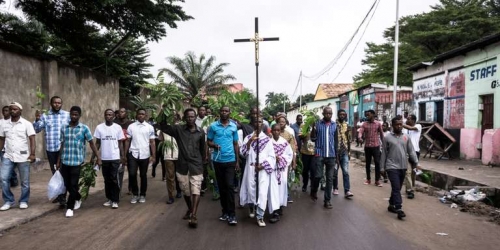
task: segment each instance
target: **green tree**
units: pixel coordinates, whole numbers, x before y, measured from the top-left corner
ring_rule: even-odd
[[[302,104],[306,104],[305,103],[314,101],[315,94],[310,93],[308,94],[302,95]],[[300,95],[292,105],[293,106],[300,106],[301,97]]]
[[[266,106],[263,110],[263,113],[266,114],[270,115],[274,115],[279,112],[283,112],[285,107],[285,111],[286,110],[290,109],[291,105],[289,98],[285,93],[279,93],[269,92],[266,96],[266,101],[265,99]]]
[[[224,68],[230,64],[226,63],[215,64],[216,57],[211,56],[207,59],[203,53],[198,57],[191,51],[186,53],[184,58],[181,58],[174,56],[167,58],[168,62],[174,67],[172,69],[166,68],[159,70],[164,72],[178,85],[180,90],[189,102],[193,101],[198,95],[213,95],[225,88],[224,83],[230,80],[235,80],[236,78],[229,74],[224,74]]]
[[[440,0],[439,4],[431,6],[432,10],[426,13],[402,17],[400,21],[400,35],[398,84],[412,86],[412,73],[406,68],[422,61],[430,61],[437,55],[492,34],[500,32],[500,1],[496,0]],[[357,87],[363,86],[372,83],[393,83],[393,64],[395,27],[393,26],[384,31],[383,35],[386,41],[382,44],[368,43],[365,52],[367,57],[361,61],[367,68],[354,77],[354,81]]]

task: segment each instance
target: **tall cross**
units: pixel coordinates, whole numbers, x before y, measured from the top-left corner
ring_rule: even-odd
[[[259,76],[258,72],[259,62],[259,43],[263,41],[279,41],[278,37],[265,38],[261,38],[259,35],[258,28],[258,17],[255,17],[255,34],[253,38],[245,39],[234,39],[234,42],[238,43],[239,42],[254,42],[255,46],[255,55],[256,77],[256,105],[258,114],[260,114],[259,101]],[[256,160],[255,165],[259,165],[259,140],[257,136],[256,148],[257,152],[256,153]],[[256,172],[257,185],[256,190],[256,202],[258,199],[259,192],[258,189],[258,172]],[[260,133],[260,131],[257,131],[258,136]]]

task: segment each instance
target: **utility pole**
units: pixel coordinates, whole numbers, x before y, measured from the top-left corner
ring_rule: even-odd
[[[398,65],[399,35],[399,0],[396,0],[396,21],[395,30],[394,59],[394,67],[393,88],[393,117],[396,117],[397,113],[397,101],[396,103],[397,95],[397,90],[398,70]]]

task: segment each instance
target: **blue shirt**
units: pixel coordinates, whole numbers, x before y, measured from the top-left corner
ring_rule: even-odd
[[[319,120],[321,121],[316,122],[316,135],[311,135],[311,139],[315,142],[315,155],[318,156],[327,158],[336,156],[337,142],[338,141],[337,134],[337,124],[333,121],[327,123],[323,120]]]
[[[302,144],[299,136],[300,132],[300,125],[296,123],[295,123],[290,126],[294,131],[295,134],[294,134],[298,149],[300,152],[301,147],[301,143]]]
[[[33,123],[34,128],[36,133],[38,133],[45,129],[45,134],[46,150],[50,152],[55,152],[59,151],[60,147],[60,133],[62,126],[69,124],[70,119],[70,115],[68,111],[61,110],[57,113],[52,111],[52,109],[46,114],[42,115],[39,121]]]
[[[227,126],[223,126],[220,121],[216,121],[209,126],[208,131],[207,139],[211,141],[220,146],[220,151],[215,149],[212,154],[212,160],[221,163],[234,162],[236,161],[236,157],[233,143],[238,142],[238,138],[237,127],[233,122],[229,122]]]
[[[61,143],[64,143],[62,152],[60,152],[61,156],[61,163],[68,166],[78,166],[82,164],[85,160],[86,148],[86,142],[93,140],[90,130],[86,124],[78,123],[74,128],[69,125],[64,125],[61,129],[60,136]]]

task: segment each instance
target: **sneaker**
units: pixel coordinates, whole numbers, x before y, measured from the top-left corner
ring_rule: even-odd
[[[383,182],[386,183],[388,183],[388,179],[386,178],[384,178]]]
[[[324,204],[324,208],[328,209],[332,209],[333,207],[331,203],[332,202],[327,201],[329,202],[325,202]]]
[[[228,221],[229,217],[227,214],[222,214],[219,218],[220,221]]]
[[[107,201],[102,205],[108,207],[112,205],[112,201],[110,200]]]
[[[131,200],[130,203],[135,204],[137,203],[139,198],[137,198],[139,197],[134,195]]]
[[[68,217],[66,218],[73,217],[74,214],[72,209],[67,209],[66,215],[64,216]]]
[[[76,210],[80,208],[82,203],[82,201],[81,200],[77,200],[76,202],[75,200],[74,209],[75,210]]]
[[[287,202],[289,203],[293,203],[294,202],[292,198],[289,196],[287,198]]]
[[[169,198],[166,203],[166,204],[170,204],[174,203],[174,199],[173,198]]]
[[[22,209],[27,209],[28,207],[28,203],[26,202],[20,202],[19,208]]]
[[[263,219],[261,218],[262,219],[257,219],[257,223],[259,227],[265,227],[266,225]]]
[[[139,203],[145,203],[146,201],[146,200],[145,196],[140,196],[139,201]]]
[[[334,189],[333,191],[333,195],[338,195],[339,193],[338,189]]]
[[[407,198],[410,199],[414,199],[415,196],[414,191],[410,191],[408,192],[407,193]]]
[[[366,181],[362,184],[366,185],[370,185],[371,184],[371,180],[364,180]]]
[[[191,212],[189,209],[184,216],[182,218],[183,220],[187,220],[191,218]]]
[[[112,207],[113,209],[117,209],[119,207],[117,202],[112,202]]]
[[[255,210],[253,206],[250,206],[249,211],[249,217],[251,218],[255,218]]]
[[[5,211],[10,209],[12,205],[13,204],[7,203],[5,203],[1,208],[0,206],[0,211]]]
[[[192,215],[191,218],[190,218],[188,223],[189,227],[193,228],[197,228],[197,219],[196,215]]]
[[[349,198],[353,197],[353,193],[349,191],[345,193],[345,198]]]
[[[395,205],[389,205],[388,207],[388,211],[392,213],[397,213],[397,209],[393,206]]]
[[[181,192],[179,192],[176,194],[176,198],[181,198],[182,196]]]
[[[383,187],[383,184],[378,181],[376,181],[375,184],[377,187]]]
[[[237,221],[235,216],[229,216],[228,220],[228,224],[233,226],[236,225],[237,225]]]
[[[396,211],[397,215],[397,218],[401,220],[402,219],[407,216],[406,215],[401,209],[400,209]]]

